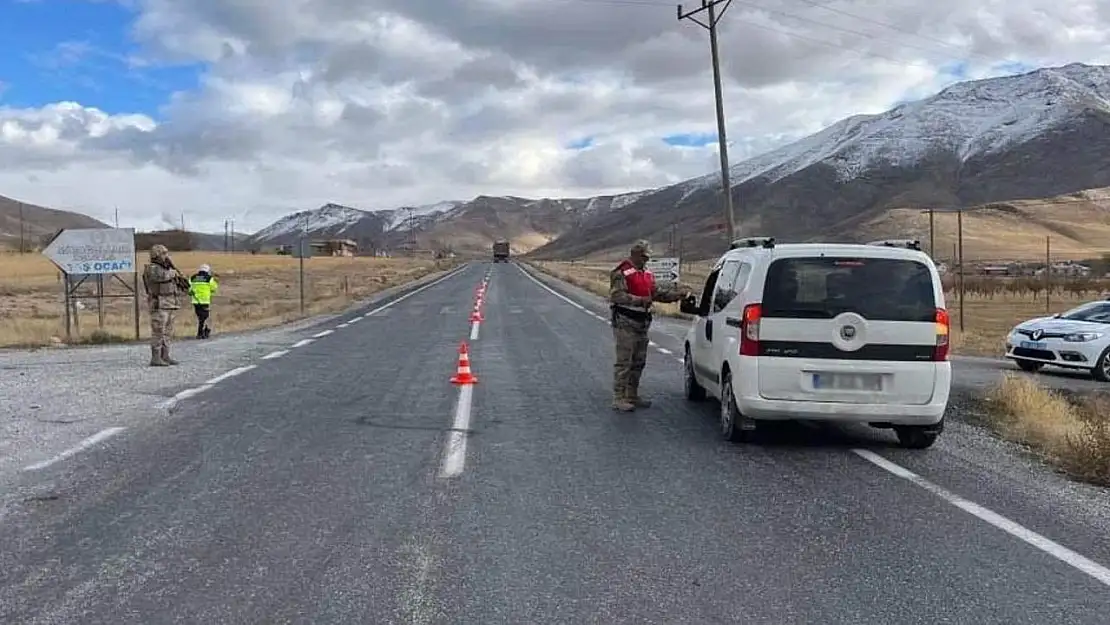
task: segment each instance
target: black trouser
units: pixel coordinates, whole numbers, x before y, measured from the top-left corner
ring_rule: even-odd
[[[197,339],[209,338],[210,334],[210,329],[207,324],[210,314],[210,306],[206,304],[194,304],[194,310],[198,320],[197,333]]]

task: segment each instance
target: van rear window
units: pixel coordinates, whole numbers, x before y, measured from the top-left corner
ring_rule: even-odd
[[[925,263],[905,259],[826,257],[779,258],[769,265],[762,301],[762,317],[829,319],[845,312],[855,312],[868,320],[934,322],[936,305],[931,274]]]

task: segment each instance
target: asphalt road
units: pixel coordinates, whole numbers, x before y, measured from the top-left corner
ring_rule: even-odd
[[[1070,487],[958,423],[930,451],[897,450],[886,432],[783,426],[767,432],[759,445],[732,445],[717,439],[712,404],[690,405],[681,398],[681,369],[658,340],[643,382],[657,404],[628,416],[610,411],[611,339],[607,325],[590,312],[589,302],[567,302],[513,265],[474,265],[385,308],[338,320],[311,337],[176,401],[172,416],[98,442],[19,477],[20,503],[0,518],[0,623],[661,623],[1106,624],[1110,607],[1110,543],[1104,494]],[[458,410],[459,390],[448,383],[457,363],[457,347],[474,330],[467,320],[476,288],[488,271],[489,289],[470,357],[478,380],[468,415]],[[444,478],[445,455],[464,451],[448,445],[459,425],[468,433],[461,474]]]

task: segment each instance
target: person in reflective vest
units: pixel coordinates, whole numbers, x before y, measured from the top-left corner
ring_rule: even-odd
[[[616,266],[610,273],[610,285],[609,298],[615,349],[613,392],[613,409],[624,412],[650,407],[651,401],[639,395],[640,381],[646,362],[653,302],[670,303],[678,302],[689,294],[689,290],[678,286],[658,285],[652,273],[645,268],[651,254],[650,243],[641,239],[632,246],[629,257]]]
[[[189,291],[197,320],[197,339],[206,339],[210,337],[210,327],[208,323],[212,296],[218,289],[218,282],[209,265],[204,263],[190,279],[190,287]]]

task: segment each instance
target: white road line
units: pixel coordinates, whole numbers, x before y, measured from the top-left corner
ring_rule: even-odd
[[[664,354],[671,355],[673,352],[671,350],[661,347],[657,347],[657,351]]]
[[[335,332],[333,331],[335,330],[328,330],[322,331],[314,335],[313,334],[313,338],[321,338],[329,335]]]
[[[594,314],[581,305],[567,297],[559,293],[536,278],[520,266],[517,265],[518,270],[522,273],[529,279],[550,293],[579,310],[592,314]]]
[[[655,341],[649,340],[649,346],[654,347],[659,347],[657,343]]]
[[[1099,564],[1027,528],[980,505],[965,499],[931,482],[911,471],[871,451],[864,449],[852,449],[854,453],[873,464],[930,492],[952,505],[1052,556],[1064,563],[1092,577],[1105,585],[1110,586],[1110,569]]]
[[[473,386],[467,385],[460,388],[459,395],[454,417],[453,428],[449,435],[446,445],[444,460],[439,477],[447,478],[456,477],[462,473],[465,465],[468,431],[471,419],[471,413]]]
[[[345,322],[336,326],[335,325],[336,329],[340,329],[349,327],[350,323],[351,322]]]
[[[299,341],[291,346],[291,348],[296,348],[305,346],[312,343],[316,340],[312,338],[307,338]]]
[[[278,358],[285,355],[289,353],[289,350],[277,350],[266,355],[260,358],[263,360],[269,360]]]
[[[197,395],[211,388],[213,384],[206,384],[193,388],[186,389],[179,392],[167,400],[160,403],[159,407],[167,410],[171,410],[175,407],[177,403],[184,400]]]
[[[213,385],[256,368],[258,365],[250,365],[242,366],[224,373],[211,379],[206,382],[207,385]]]
[[[480,322],[474,321],[476,322],[472,322],[469,340],[473,341],[478,340],[479,334]]]
[[[357,317],[352,319],[347,323],[352,324],[356,323],[360,321],[368,315],[364,315],[363,317]]]
[[[43,469],[89,448],[126,430],[124,427],[112,427],[101,431],[83,440],[75,446],[66,450],[51,458],[40,462],[29,465],[22,470],[24,471],[34,471]]]

